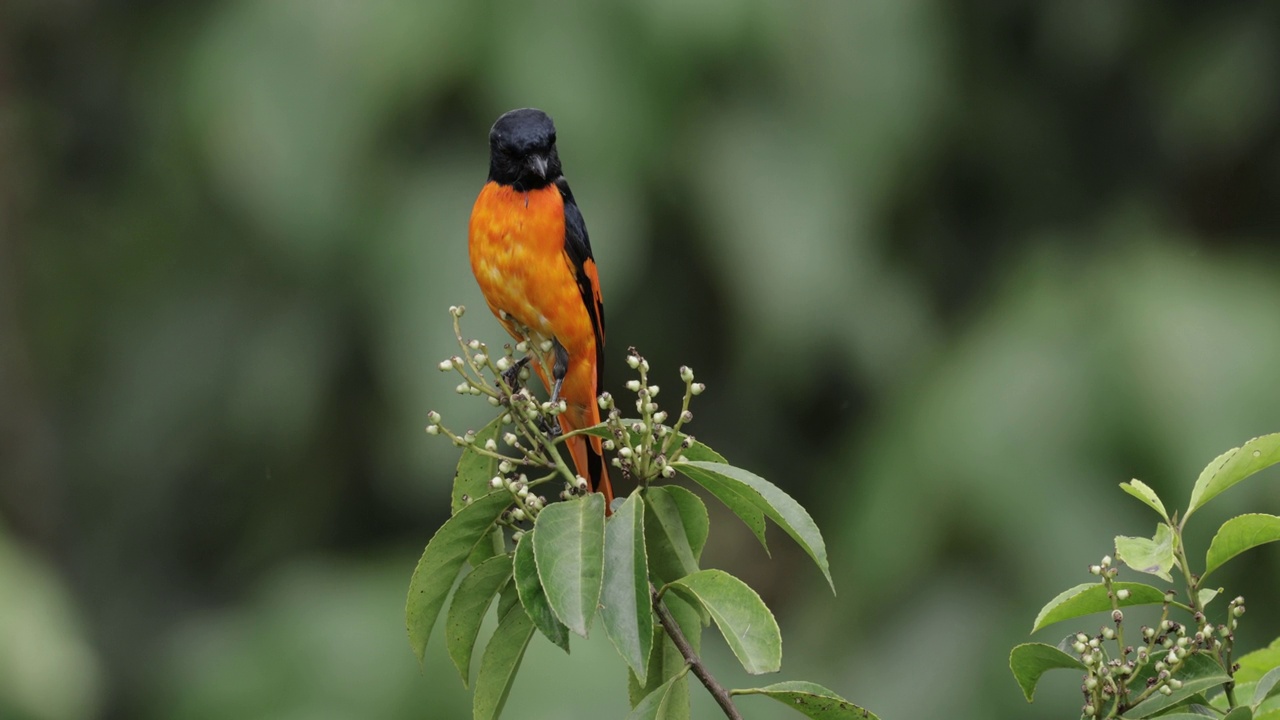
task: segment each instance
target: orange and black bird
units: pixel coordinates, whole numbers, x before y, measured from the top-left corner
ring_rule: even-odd
[[[516,341],[528,341],[535,369],[554,400],[563,399],[568,407],[559,417],[562,432],[597,424],[601,420],[596,399],[601,389],[605,327],[601,288],[584,220],[564,175],[556,146],[556,130],[551,118],[540,110],[528,108],[509,111],[498,118],[489,132],[490,162],[488,178],[473,207],[469,229],[469,253],[472,269],[490,309]],[[600,438],[576,436],[566,440],[578,474],[587,479],[592,490],[604,493],[607,509],[613,498]]]

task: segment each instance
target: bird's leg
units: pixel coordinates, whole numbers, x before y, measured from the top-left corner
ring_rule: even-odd
[[[555,357],[552,368],[553,387],[549,402],[553,406],[560,402],[560,394],[564,378],[567,373],[569,358],[568,350],[557,340],[553,340],[553,350]],[[559,436],[563,429],[557,424],[543,423],[542,431],[553,439]]]
[[[508,389],[512,392],[516,392],[522,385],[520,378],[520,374],[530,361],[530,357],[527,355],[515,361],[507,370],[502,372],[502,379]]]

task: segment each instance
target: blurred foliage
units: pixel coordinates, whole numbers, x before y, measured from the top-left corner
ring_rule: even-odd
[[[450,349],[447,305],[483,306],[465,260],[466,217],[486,171],[486,129],[502,110],[534,104],[557,119],[562,157],[595,241],[609,316],[608,385],[620,380],[625,347],[636,344],[658,369],[689,363],[714,390],[691,430],[814,508],[830,544],[837,599],[779,543],[772,561],[722,517],[705,556],[761,589],[788,637],[786,677],[808,677],[888,717],[1055,717],[1077,690],[1048,683],[1027,708],[1004,664],[1037,608],[1120,534],[1150,533],[1145,510],[1113,489],[1133,476],[1175,499],[1213,453],[1280,426],[1280,248],[1280,5],[1011,2],[543,2],[8,0],[0,6],[0,514],[7,529],[0,579],[0,627],[30,628],[24,668],[60,667],[55,690],[0,680],[0,709],[42,717],[463,717],[466,697],[440,653],[417,675],[398,612],[414,556],[447,513],[453,453],[420,434],[429,408],[476,428],[486,419],[454,398],[433,367]],[[521,718],[588,716],[625,702],[616,663],[590,661],[609,644],[597,637],[566,658],[529,658],[558,672],[516,684]],[[1264,547],[1220,578],[1262,607],[1280,598],[1280,555]],[[1223,497],[1221,515],[1280,508],[1275,475]],[[1280,617],[1255,614],[1259,640],[1280,633]]]

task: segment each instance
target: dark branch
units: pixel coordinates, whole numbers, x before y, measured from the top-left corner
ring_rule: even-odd
[[[656,590],[650,585],[651,595],[654,609],[662,626],[689,665],[691,670],[720,706],[730,720],[743,720],[736,708],[729,693],[711,674],[685,637],[677,622],[662,602]]]

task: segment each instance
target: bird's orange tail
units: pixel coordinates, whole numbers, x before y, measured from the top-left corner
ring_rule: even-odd
[[[601,438],[594,436],[580,436],[566,439],[577,473],[588,480],[591,491],[603,493],[606,503],[606,514],[611,514],[613,494],[603,450]],[[565,419],[562,415],[562,427],[566,432],[570,430],[566,425]]]

